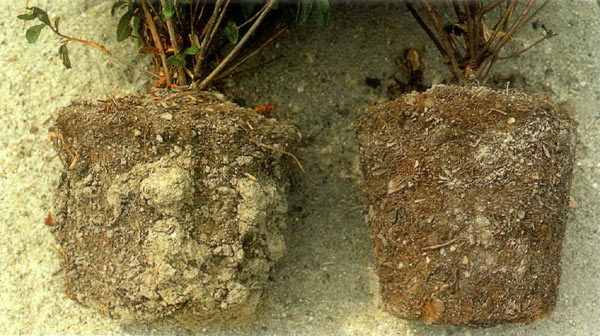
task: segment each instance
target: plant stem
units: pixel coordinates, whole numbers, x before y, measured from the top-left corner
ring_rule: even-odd
[[[196,55],[196,63],[194,66],[193,72],[194,76],[199,77],[202,69],[205,57],[206,52],[209,44],[208,37],[215,26],[219,12],[219,10],[222,6],[223,0],[217,0],[214,6],[212,15],[209,20],[204,27],[201,33],[200,38],[202,38],[202,41],[199,46],[200,51]]]
[[[525,48],[519,51],[514,53],[507,56],[497,57],[497,60],[501,60],[506,59],[518,57],[523,53],[535,46],[543,41],[547,39],[555,36],[559,34],[554,32],[550,30],[551,31],[548,31],[546,35],[532,44]]]
[[[167,87],[171,87],[171,78],[168,66],[166,62],[166,55],[159,35],[155,24],[153,19],[148,9],[148,4],[147,6],[146,0],[140,0],[143,9],[148,26],[150,30],[156,47],[159,51],[161,60],[163,66],[165,79],[166,79]]]
[[[205,78],[202,81],[198,86],[199,90],[205,88],[210,82],[231,60],[237,53],[246,42],[262,21],[273,5],[276,0],[268,0],[264,7],[264,11],[260,15],[242,38],[231,51],[211,73]]]
[[[180,52],[180,47],[177,41],[177,38],[171,16],[166,22],[168,32],[172,47],[174,51],[174,55],[178,55]],[[187,85],[186,76],[183,67],[178,67],[178,76],[177,80],[179,85]],[[165,0],[161,0],[161,5],[165,7]]]
[[[217,78],[217,79],[221,79],[227,76],[237,68],[244,63],[249,59],[257,54],[269,44],[287,30],[287,27],[283,27],[272,36],[258,48],[243,58],[235,64],[230,67],[225,71],[220,74]]]
[[[525,8],[519,16],[513,26],[509,30],[501,39],[495,47],[490,56],[485,58],[479,67],[475,75],[476,78],[482,78],[481,76],[484,70],[489,63],[496,60],[501,49],[512,37],[512,36],[520,31],[526,22],[527,22],[543,8],[547,4],[548,0],[545,1],[535,13],[526,19],[527,15],[533,6],[535,1],[536,0],[529,0],[529,1]]]
[[[429,18],[441,39],[442,45],[449,59],[451,66],[451,70],[459,81],[461,83],[464,79],[462,75],[456,58],[459,54],[457,50],[453,48],[450,42],[451,38],[444,30],[442,25],[438,14],[428,2],[428,0],[420,0],[423,9]]]
[[[435,45],[438,50],[442,55],[443,56],[447,56],[449,59],[449,57],[446,53],[439,40],[431,30],[426,24],[414,8],[410,2],[405,2],[405,5],[407,8],[411,13],[417,22],[422,28]]]
[[[70,41],[75,42],[91,47],[100,51],[119,62],[120,63],[133,68],[139,71],[147,74],[156,78],[161,78],[157,75],[133,64],[128,62],[113,54],[103,45],[95,42],[81,39],[69,36],[59,32],[54,26],[48,25],[49,28],[58,36],[66,40],[62,43],[72,42]]]

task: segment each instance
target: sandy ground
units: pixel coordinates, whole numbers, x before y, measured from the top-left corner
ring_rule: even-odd
[[[599,52],[600,38],[600,12],[596,1],[554,2],[536,19],[559,34],[520,58],[500,64],[494,71],[513,76],[510,86],[526,92],[548,94],[559,102],[567,101],[573,106],[579,125],[580,142],[571,194],[577,205],[570,215],[564,246],[562,280],[556,312],[550,317],[529,325],[514,325],[483,329],[423,325],[396,319],[381,310],[368,230],[365,224],[354,125],[357,114],[369,104],[386,99],[385,87],[395,70],[394,61],[406,47],[415,47],[424,58],[426,83],[438,83],[449,76],[430,42],[401,5],[386,3],[370,6],[357,4],[335,7],[326,30],[311,23],[290,31],[265,50],[258,62],[278,58],[267,66],[235,77],[229,89],[249,106],[273,102],[279,103],[274,116],[294,120],[304,133],[304,146],[297,154],[309,174],[294,176],[295,185],[290,196],[291,210],[285,260],[273,276],[273,282],[257,320],[244,326],[210,328],[201,334],[216,335],[596,335],[600,329],[600,212],[597,207],[600,199],[600,114],[597,107],[600,100]],[[70,45],[73,69],[65,70],[56,55],[60,42],[46,30],[36,44],[28,44],[24,37],[26,24],[14,17],[24,12],[24,1],[0,1],[0,130],[0,334],[185,334],[186,330],[157,330],[149,326],[122,326],[63,297],[63,277],[54,240],[44,222],[50,208],[60,166],[47,139],[47,119],[72,100],[94,100],[145,90],[150,80],[144,75],[115,63],[93,49]],[[131,45],[116,43],[114,32],[118,18],[109,17],[110,1],[28,1],[49,11],[51,17],[60,16],[62,32],[103,43],[117,54],[136,63],[144,64]],[[517,45],[527,45],[544,34],[528,26],[516,40]],[[384,84],[375,90],[364,83],[367,76],[381,78]]]

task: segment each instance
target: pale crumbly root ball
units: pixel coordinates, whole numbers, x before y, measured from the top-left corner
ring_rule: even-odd
[[[70,297],[124,323],[174,323],[196,330],[213,322],[239,323],[251,319],[259,305],[270,274],[285,252],[284,230],[287,207],[286,194],[290,166],[294,163],[289,154],[300,139],[300,134],[292,124],[264,117],[227,101],[219,94],[180,89],[177,91],[158,91],[148,95],[121,98],[105,104],[74,103],[61,111],[52,129],[57,150],[65,165],[56,196],[54,233],[62,249],[67,291]]]

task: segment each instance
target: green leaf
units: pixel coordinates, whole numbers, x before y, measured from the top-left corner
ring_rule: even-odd
[[[192,3],[193,0],[178,0],[179,3],[184,4],[188,4]]]
[[[317,22],[320,26],[324,27],[326,24],[328,20],[329,10],[329,1],[327,0],[314,0],[315,2],[315,7],[313,10],[314,15]]]
[[[41,31],[46,25],[44,24],[38,24],[40,25],[35,25],[29,28],[26,32],[26,39],[27,39],[29,43],[34,43],[38,38]]]
[[[278,9],[279,1],[276,0],[273,4],[271,8],[273,10],[274,10]]]
[[[166,21],[170,20],[171,18],[175,13],[175,11],[174,0],[166,0],[163,6],[162,7],[162,13]]]
[[[182,53],[177,55],[172,55],[168,57],[166,61],[167,63],[168,64],[178,66],[178,67],[187,65],[186,64],[185,59],[185,55],[186,54]]]
[[[60,19],[60,17],[58,17],[55,19],[54,26],[57,31],[58,31]]]
[[[254,9],[255,3],[254,1],[243,1],[241,5],[242,7],[242,12],[245,19],[246,19],[250,18],[253,13]]]
[[[22,14],[17,16],[19,19],[27,21],[32,20],[36,18],[37,18],[37,16],[36,12],[32,9],[31,8],[27,14]]]
[[[133,16],[133,10],[129,10],[123,15],[119,21],[117,28],[117,41],[121,42],[122,41],[126,39],[131,35],[132,29],[131,25],[130,24],[131,17]]]
[[[298,3],[299,9],[299,13],[297,17],[297,22],[298,24],[302,24],[306,22],[306,21],[310,15],[312,7],[313,1],[314,0],[300,0],[299,5]]]
[[[197,54],[200,50],[198,47],[194,46],[188,48],[184,50],[185,55],[193,55]]]
[[[59,55],[61,58],[64,66],[68,69],[72,68],[71,63],[68,54],[67,44],[63,44],[59,49]]]
[[[33,9],[38,19],[45,24],[49,26],[51,25],[50,22],[49,18],[46,12],[43,10],[37,7],[33,7]]]
[[[224,28],[225,34],[229,40],[232,44],[236,44],[239,38],[237,26],[235,22],[230,20]]]

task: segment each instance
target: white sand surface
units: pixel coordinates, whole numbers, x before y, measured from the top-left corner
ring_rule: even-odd
[[[362,213],[354,209],[364,201],[356,171],[357,155],[353,123],[357,114],[368,105],[385,98],[385,88],[372,89],[364,84],[365,76],[382,78],[384,85],[394,71],[394,62],[405,47],[416,47],[426,66],[425,79],[430,85],[450,76],[430,42],[401,5],[381,4],[375,7],[355,6],[336,7],[326,30],[311,23],[287,32],[256,61],[283,56],[253,72],[236,77],[230,89],[250,106],[277,101],[276,117],[288,118],[298,123],[306,139],[306,146],[297,153],[309,172],[291,194],[292,211],[289,222],[288,251],[256,320],[244,326],[209,328],[200,334],[213,335],[594,335],[600,333],[600,135],[600,73],[599,69],[600,13],[596,1],[552,2],[537,20],[560,34],[518,59],[501,63],[495,71],[515,77],[510,86],[531,93],[548,94],[558,102],[569,101],[579,122],[580,142],[571,193],[576,205],[569,218],[563,253],[563,273],[557,308],[552,316],[529,325],[511,325],[485,329],[423,325],[396,319],[381,310],[368,232]],[[57,56],[60,41],[46,29],[36,44],[29,44],[24,36],[27,25],[15,17],[25,12],[25,0],[0,1],[0,232],[0,334],[187,334],[181,329],[157,330],[149,326],[123,326],[64,297],[63,278],[54,240],[43,220],[49,213],[61,165],[48,142],[48,119],[73,100],[96,100],[145,90],[150,81],[147,76],[114,62],[95,50],[69,43],[73,69],[66,71]],[[111,1],[30,0],[29,4],[47,9],[51,17],[61,16],[61,32],[102,43],[119,56],[138,64],[145,64],[131,43],[116,43],[115,31],[118,18],[109,16]],[[528,45],[544,33],[528,26],[516,41]]]

